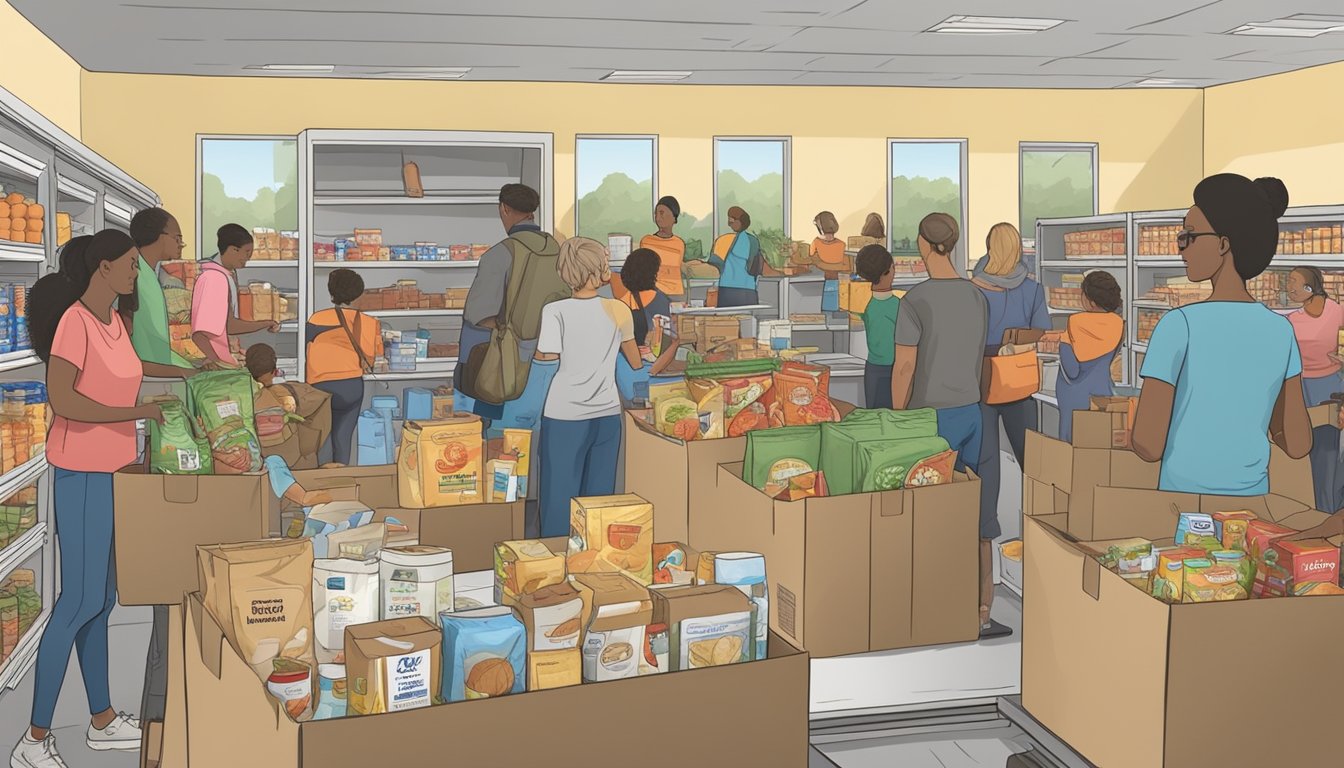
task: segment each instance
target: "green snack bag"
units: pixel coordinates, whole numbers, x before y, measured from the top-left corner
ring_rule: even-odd
[[[262,467],[260,444],[256,431],[253,392],[253,380],[247,371],[241,368],[220,371],[201,373],[188,380],[187,385],[190,408],[207,440],[215,465],[218,474],[237,474],[260,471]]]
[[[793,476],[816,471],[820,462],[821,436],[819,425],[786,427],[748,432],[743,471],[745,482],[763,491],[767,484],[779,482]]]
[[[861,442],[858,447],[860,472],[862,478],[860,492],[872,492],[903,489],[911,472],[921,461],[950,450],[949,444],[943,438],[935,436],[902,440],[881,439]]]
[[[882,409],[863,409],[854,411],[841,420],[843,424],[879,423],[889,430],[885,435],[895,439],[906,439],[937,436],[937,413],[935,409],[927,408],[907,411],[897,411]]]
[[[858,474],[858,462],[857,447],[861,442],[879,440],[887,436],[887,426],[878,418],[865,418],[855,422],[821,423],[820,469],[825,473],[829,495],[844,495],[856,492],[863,481]],[[880,412],[867,411],[875,416]]]
[[[183,404],[176,397],[158,399],[154,401],[161,409],[164,419],[163,425],[153,420],[148,420],[148,447],[150,469],[151,473],[168,474],[212,474],[214,466],[208,444],[198,438]]]

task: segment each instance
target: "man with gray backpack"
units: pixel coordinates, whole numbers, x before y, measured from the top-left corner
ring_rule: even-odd
[[[472,400],[472,411],[487,422],[503,418],[505,404],[519,399],[526,389],[539,334],[542,308],[548,303],[570,297],[570,289],[560,278],[557,266],[559,243],[550,233],[543,232],[534,217],[541,203],[537,191],[523,184],[507,184],[499,191],[499,215],[508,237],[483,255],[465,304],[460,342],[459,364],[455,372],[454,389]]]

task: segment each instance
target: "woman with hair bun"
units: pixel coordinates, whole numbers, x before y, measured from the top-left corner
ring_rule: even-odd
[[[1288,206],[1288,192],[1281,180],[1270,178],[1252,180],[1236,174],[1218,174],[1199,182],[1177,242],[1191,282],[1212,282],[1210,299],[1170,311],[1156,325],[1141,371],[1143,383],[1132,436],[1135,452],[1147,462],[1161,461],[1159,488],[1165,491],[1232,496],[1262,495],[1269,492],[1270,439],[1295,460],[1309,455],[1312,433],[1302,387],[1303,363],[1291,321],[1253,299],[1245,284],[1268,268],[1279,242],[1278,220]]]

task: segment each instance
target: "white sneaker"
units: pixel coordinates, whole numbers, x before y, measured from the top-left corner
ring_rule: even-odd
[[[10,764],[11,768],[67,768],[56,749],[54,734],[49,733],[42,741],[32,741],[30,732],[25,727],[25,732],[21,740],[11,753]]]
[[[139,720],[124,713],[119,713],[104,729],[98,730],[90,723],[86,743],[89,748],[96,751],[117,750],[138,750],[142,742],[142,734]]]

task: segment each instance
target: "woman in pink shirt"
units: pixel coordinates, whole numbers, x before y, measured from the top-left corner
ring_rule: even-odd
[[[1330,401],[1335,394],[1344,392],[1344,377],[1338,352],[1341,332],[1344,328],[1344,307],[1327,295],[1322,272],[1314,266],[1301,266],[1292,270],[1288,278],[1288,296],[1291,302],[1303,306],[1289,315],[1299,347],[1302,363],[1302,381],[1306,403],[1309,408]],[[1337,510],[1344,501],[1341,485],[1344,475],[1340,470],[1340,429],[1334,424],[1317,427],[1313,430],[1313,446],[1310,454],[1317,508],[1329,512]]]
[[[41,278],[30,291],[30,330],[33,348],[47,367],[47,384],[53,417],[45,450],[54,474],[53,494],[61,589],[38,647],[31,726],[12,753],[10,765],[28,768],[62,766],[50,727],[72,647],[77,651],[92,718],[85,742],[93,750],[138,749],[141,738],[139,720],[112,709],[108,689],[108,618],[117,599],[113,550],[113,473],[137,459],[136,420],[163,418],[158,406],[136,404],[143,377],[186,378],[195,371],[140,361],[115,306],[119,298],[133,294],[138,270],[138,253],[133,240],[121,231],[105,230],[95,235],[76,238],[65,245],[58,272]]]

